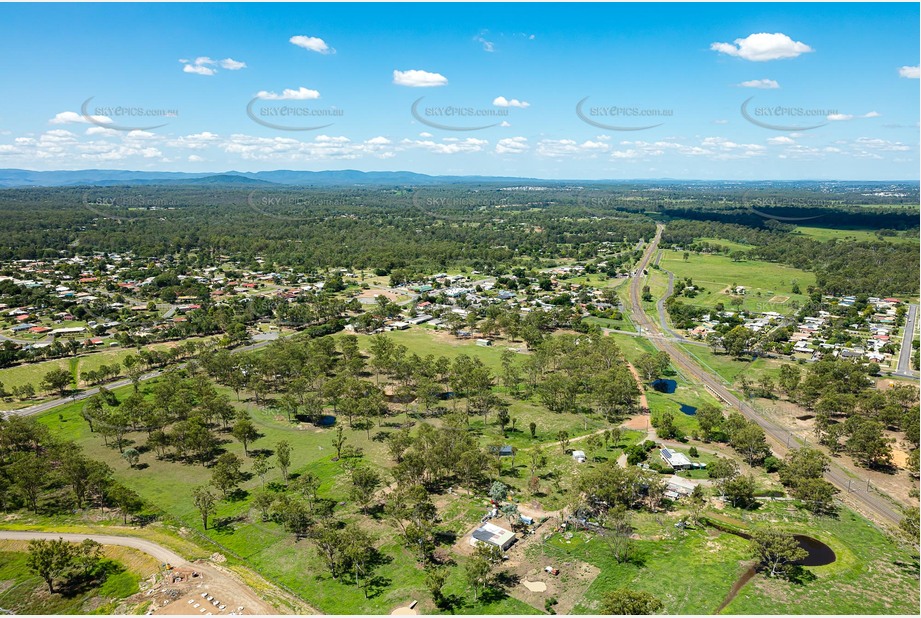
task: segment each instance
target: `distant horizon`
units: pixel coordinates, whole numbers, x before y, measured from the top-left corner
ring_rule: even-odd
[[[133,169],[95,168],[53,169],[46,170],[23,168],[0,168],[0,172],[25,172],[39,174],[97,173],[140,174],[147,175],[170,174],[184,174],[205,177],[215,176],[252,175],[282,172],[316,174],[326,174],[348,172],[372,175],[379,174],[406,174],[438,178],[478,178],[502,180],[525,180],[547,182],[590,182],[594,183],[607,182],[617,183],[670,181],[681,182],[722,183],[799,183],[822,182],[861,183],[917,183],[921,186],[921,179],[906,178],[896,179],[848,178],[770,178],[754,179],[712,178],[681,178],[665,176],[657,177],[613,178],[559,178],[493,175],[472,173],[468,174],[443,174],[420,172],[408,169],[392,170],[347,168],[308,170],[281,167],[261,170],[247,170],[235,169],[212,171],[188,171],[177,169],[153,170]]]

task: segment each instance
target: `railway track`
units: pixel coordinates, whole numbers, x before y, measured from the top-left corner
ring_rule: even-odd
[[[727,388],[720,377],[703,368],[664,334],[656,321],[649,318],[643,310],[641,300],[642,274],[649,264],[657,249],[665,226],[658,223],[655,237],[648,245],[636,270],[637,275],[631,280],[630,295],[633,321],[656,348],[669,354],[672,365],[689,379],[701,383],[719,400],[739,411],[748,419],[755,422],[763,429],[775,452],[782,457],[791,448],[798,448],[802,445],[799,439],[786,429],[763,417],[750,405],[738,397]],[[856,477],[833,460],[824,478],[840,490],[845,499],[868,516],[881,523],[898,525],[903,515],[882,496],[874,492],[868,481]]]

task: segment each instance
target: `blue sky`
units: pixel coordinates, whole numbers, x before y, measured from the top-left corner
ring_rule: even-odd
[[[841,4],[462,4],[336,4],[0,5],[0,75],[7,95],[0,100],[0,166],[39,169],[111,168],[198,171],[301,169],[409,170],[432,174],[511,175],[550,178],[823,179],[917,179],[919,166],[918,4]]]

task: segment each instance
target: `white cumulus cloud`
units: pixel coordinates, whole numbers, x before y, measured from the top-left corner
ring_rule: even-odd
[[[756,80],[750,80],[744,81],[737,85],[741,87],[763,89],[776,89],[780,88],[779,84],[777,81],[769,79],[758,79]]]
[[[446,77],[440,74],[421,70],[409,70],[405,71],[393,70],[393,83],[397,85],[412,87],[434,87],[446,85],[448,81]]]
[[[217,72],[215,70],[206,66],[202,66],[189,64],[185,64],[183,68],[183,72],[202,75],[209,76],[213,75]]]
[[[270,91],[259,91],[255,97],[265,100],[311,100],[320,98],[320,93],[316,90],[308,89],[304,87],[300,87],[297,89],[284,89],[281,94]]]
[[[758,62],[797,57],[802,54],[814,51],[809,45],[795,40],[782,33],[755,33],[743,38],[735,39],[734,43],[716,42],[711,44],[710,49],[717,52],[751,61]]]
[[[231,58],[225,58],[227,59],[220,60],[219,63],[222,68],[229,70],[239,70],[246,67],[245,62],[236,61]]]
[[[431,140],[413,140],[405,139],[401,141],[401,145],[406,148],[420,148],[436,154],[460,154],[480,152],[488,145],[488,141],[475,138],[458,139],[460,138],[446,138],[439,142]]]
[[[290,37],[289,42],[299,47],[322,54],[331,54],[335,53],[335,49],[331,48],[324,40],[318,37],[299,35]]]
[[[901,78],[917,79],[921,78],[921,67],[917,66],[902,66],[899,70],[899,74]]]
[[[69,111],[56,113],[55,117],[49,120],[49,124],[89,123],[91,121],[79,113]],[[95,122],[107,124],[112,122],[111,118],[102,115],[92,117]]]
[[[845,114],[838,113],[828,115],[827,118],[830,121],[843,121],[852,120],[858,118],[875,118],[880,116],[879,112],[873,111],[861,115]]]
[[[510,138],[499,139],[495,149],[496,154],[519,154],[528,150],[528,140],[524,137],[514,137]]]
[[[512,98],[513,99],[507,99],[502,96],[498,96],[493,100],[492,105],[499,107],[507,107],[526,108],[531,105],[527,102]]]
[[[200,56],[192,60],[182,58],[178,61],[183,64],[183,72],[207,76],[213,75],[217,73],[216,67],[220,67],[224,69],[234,71],[246,68],[245,62],[238,61],[228,57],[220,60],[215,60],[207,56]]]

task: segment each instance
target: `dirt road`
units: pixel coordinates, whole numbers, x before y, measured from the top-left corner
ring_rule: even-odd
[[[177,566],[188,564],[188,561],[169,549],[160,545],[144,539],[133,537],[112,535],[62,533],[27,531],[12,531],[0,530],[0,539],[26,541],[37,539],[54,540],[60,538],[72,542],[80,542],[86,539],[91,539],[102,544],[122,546],[133,548],[148,554],[162,562]]]

